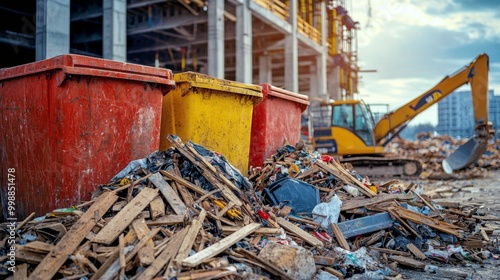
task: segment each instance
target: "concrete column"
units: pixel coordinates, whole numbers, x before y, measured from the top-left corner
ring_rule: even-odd
[[[242,4],[237,4],[236,9],[236,81],[246,83],[252,83],[253,74],[252,55],[252,14],[249,8],[247,0],[244,0]]]
[[[125,62],[127,59],[127,46],[126,48],[127,40],[126,33],[127,27],[126,22],[127,4],[126,0],[103,0],[103,52],[103,58],[112,60]]]
[[[317,65],[311,65],[310,68],[310,90],[309,94],[310,100],[314,100],[316,98],[322,98],[319,88],[321,87],[319,83],[319,80],[318,69]]]
[[[321,4],[321,19],[322,17],[321,26],[322,33],[321,42],[321,47],[322,51],[320,55],[316,57],[317,63],[316,62],[318,79],[317,78],[318,86],[318,97],[324,99],[328,99],[327,84],[327,57],[328,53],[327,38],[328,37],[327,30],[327,24],[326,3],[324,0]]]
[[[271,57],[268,55],[263,55],[259,57],[259,81],[258,79],[259,84],[264,83],[271,83],[272,85],[272,76]]]
[[[297,0],[291,0],[289,10],[289,22],[291,25],[291,34],[285,35],[285,88],[290,91],[294,92],[298,92],[298,46],[297,13]]]
[[[329,83],[328,84],[328,88],[329,98],[335,99],[336,100],[340,100],[341,98],[340,83],[340,69],[338,65],[334,65],[331,71],[328,75],[328,79]]]
[[[208,75],[223,79],[224,77],[224,54],[224,1],[209,1],[208,4]]]
[[[70,31],[70,0],[37,0],[36,9],[36,60],[41,60],[64,54],[68,54],[70,49],[70,39],[69,35]]]

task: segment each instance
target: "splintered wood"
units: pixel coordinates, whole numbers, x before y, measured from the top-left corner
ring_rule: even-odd
[[[495,221],[495,216],[478,213],[478,207],[465,208],[459,203],[443,203],[439,206],[420,192],[415,184],[403,184],[395,180],[377,186],[353,171],[353,166],[344,166],[334,160],[326,158],[324,162],[301,150],[285,149],[261,168],[250,171],[249,180],[233,170],[216,155],[190,142],[184,144],[176,137],[168,136],[173,146],[168,151],[156,152],[147,157],[148,166],[134,169],[123,178],[98,187],[92,200],[71,208],[57,210],[44,217],[34,219],[34,213],[15,227],[17,273],[13,275],[5,269],[0,271],[0,277],[18,279],[169,279],[288,279],[312,279],[315,272],[330,273],[340,279],[349,278],[359,268],[349,260],[377,251],[380,257],[376,265],[367,266],[361,271],[378,270],[385,265],[393,269],[398,264],[422,270],[426,264],[438,258],[428,252],[429,244],[449,258],[460,258],[462,254],[449,254],[445,245],[453,245],[456,251],[462,250],[471,260],[482,261],[498,239],[488,236],[499,230],[481,219]],[[298,213],[287,198],[274,204],[258,193],[284,176],[289,176],[308,184],[312,191],[320,194],[317,203],[328,204],[337,198],[338,223],[330,222],[330,213]],[[9,231],[4,223],[0,231],[1,244],[7,248]],[[278,253],[280,258],[272,258],[264,253],[266,248]],[[311,268],[313,273],[306,276],[297,276]],[[293,198],[301,198],[302,189]],[[9,259],[6,255],[0,257],[4,262]],[[365,247],[370,251],[357,251]],[[284,246],[278,249],[269,246]]]

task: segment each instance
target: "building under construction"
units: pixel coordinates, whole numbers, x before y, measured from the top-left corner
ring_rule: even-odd
[[[44,59],[62,54],[71,53],[167,68],[175,72],[195,71],[226,79],[247,83],[272,83],[273,85],[321,99],[337,99],[357,93],[358,75],[356,33],[359,25],[349,16],[344,0],[323,1],[315,0],[230,0],[223,1],[181,0],[32,0],[28,1],[9,1],[0,3],[0,16],[2,20],[0,31],[0,48],[3,54],[0,67],[7,67]]]

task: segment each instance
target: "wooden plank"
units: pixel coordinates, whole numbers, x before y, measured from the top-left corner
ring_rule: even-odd
[[[54,245],[39,241],[34,241],[26,244],[24,247],[25,250],[37,253],[47,254],[48,253],[54,248]]]
[[[120,273],[120,278],[123,279],[124,272],[126,265],[124,245],[124,237],[123,232],[119,237],[119,244],[118,249],[119,247],[119,255]]]
[[[16,251],[16,261],[22,261],[31,264],[37,264],[41,263],[46,256],[46,254],[37,253],[28,251],[23,248],[23,246],[17,244],[15,245]]]
[[[343,181],[347,184],[352,185],[365,195],[369,197],[373,197],[377,195],[377,194],[367,187],[363,185],[360,181],[355,178],[347,171],[337,162],[333,160],[333,163],[329,164],[325,164],[321,162],[316,163],[319,167],[325,171],[334,175]]]
[[[338,225],[333,223],[330,223],[330,227],[334,234],[341,247],[345,249],[346,250],[350,250],[349,244],[348,243]]]
[[[344,277],[342,273],[335,269],[330,267],[323,267],[324,270],[329,273],[335,276],[339,279],[341,280],[345,278]]]
[[[287,218],[291,221],[297,222],[304,223],[312,225],[316,227],[319,227],[320,225],[321,224],[314,221],[307,219],[300,218],[295,216],[290,216]]]
[[[423,260],[427,258],[414,244],[410,243],[406,245],[409,251],[418,259],[419,259]]]
[[[194,244],[197,235],[202,227],[203,222],[205,219],[207,213],[205,209],[202,209],[198,217],[192,220],[190,227],[182,244],[177,255],[174,259],[174,264],[180,267],[184,259],[188,256],[190,251]]]
[[[146,280],[153,279],[164,267],[168,265],[168,264],[178,251],[183,242],[186,233],[186,229],[183,229],[175,234],[171,239],[169,243],[167,248],[162,251],[162,252],[149,267],[137,276],[136,280]]]
[[[438,202],[437,203],[437,204],[443,207],[448,208],[454,208],[459,209],[461,205],[460,204],[459,202],[450,202],[440,201]]]
[[[97,272],[92,276],[91,280],[97,280],[103,278],[104,275],[116,275],[116,274],[120,268],[119,262],[118,257],[119,259],[119,248],[117,247],[101,266]],[[150,239],[154,237],[160,230],[158,227],[150,232],[136,244],[132,250],[126,254],[125,259],[126,263],[130,262],[135,255],[142,249],[144,245],[150,241]],[[132,239],[131,236],[135,241],[135,233],[130,235],[129,233],[135,231],[131,229],[124,239],[124,243],[127,244],[127,239]]]
[[[414,259],[402,256],[391,256],[390,255],[389,260],[394,261],[402,265],[408,266],[419,269],[424,269],[426,264],[420,261],[414,260]]]
[[[411,192],[416,195],[421,201],[433,211],[436,211],[436,208],[432,205],[433,204],[429,202],[423,197],[416,192],[414,191]]]
[[[180,184],[173,180],[172,184],[175,188],[176,187],[184,202],[188,207],[196,204],[192,195],[191,194],[184,185]],[[182,177],[181,173],[177,165],[175,164],[173,170],[172,168],[173,173],[179,177]]]
[[[133,228],[138,240],[140,240],[149,234],[150,230],[144,218],[143,219],[142,217],[137,219],[132,222],[132,228]],[[151,240],[146,244],[154,247],[154,242]]]
[[[183,260],[182,265],[189,267],[194,267],[200,264],[205,260],[217,255],[247,236],[252,233],[256,230],[262,226],[258,223],[251,223],[232,234],[209,247]]]
[[[177,194],[173,189],[163,178],[161,174],[155,172],[149,179],[160,191],[163,196],[167,202],[172,208],[177,215],[184,215],[187,209],[185,205]]]
[[[154,260],[154,244],[152,240],[149,240],[143,248],[138,252],[138,256],[141,266],[145,267],[150,265]],[[135,220],[132,224],[132,226],[136,234],[138,239],[140,240],[149,234],[150,230],[145,221],[143,217]]]
[[[151,201],[150,206],[150,212],[151,218],[153,221],[160,217],[164,216],[165,214],[165,205],[162,198],[158,196],[159,197],[157,197]]]
[[[341,211],[345,211],[354,209],[359,208],[364,206],[368,206],[385,202],[392,200],[410,200],[415,198],[415,196],[414,195],[402,194],[381,194],[377,196],[372,198],[360,199],[354,199],[344,200],[341,207]]]
[[[131,261],[134,256],[145,246],[150,242],[152,242],[152,238],[158,234],[158,233],[161,229],[160,228],[156,228],[151,231],[146,235],[142,238],[140,240],[134,247],[134,249],[126,255],[126,262],[127,262]]]
[[[488,242],[490,241],[490,240],[484,228],[481,227],[480,230],[481,235],[484,240]]]
[[[17,265],[15,272],[14,273],[13,272],[14,280],[23,280],[27,279],[28,269],[28,264],[25,263]]]
[[[184,215],[168,215],[158,219],[155,221],[149,221],[149,220],[145,223],[149,226],[164,226],[169,225],[182,224],[184,221]]]
[[[201,155],[196,151],[192,144],[188,142],[185,145],[191,153],[195,155],[197,158],[199,160],[211,171],[214,173],[218,172],[217,171],[215,167],[211,164]]]
[[[202,202],[207,198],[212,196],[214,194],[221,191],[222,190],[216,189],[213,190],[203,195],[194,202],[196,204],[198,204]]]
[[[97,223],[94,217],[96,212],[99,220],[108,211],[118,198],[114,193],[109,192],[101,194],[90,207],[82,216],[61,239],[53,249],[51,254],[48,254],[40,264],[36,268],[31,275],[29,279],[51,279],[68,258],[71,253],[76,249],[87,235]]]
[[[237,268],[231,265],[226,267],[219,268],[215,268],[208,270],[195,270],[182,272],[177,275],[179,276],[172,278],[178,280],[194,280],[217,279],[238,279],[234,277],[228,277],[231,275],[237,275],[238,273]]]
[[[383,237],[384,237],[385,233],[385,230],[382,230],[378,232],[373,234],[369,237],[361,241],[361,246],[369,246],[374,244]]]
[[[160,170],[160,173],[165,176],[171,180],[175,181],[176,183],[181,184],[187,188],[201,195],[208,193],[207,191],[193,184],[179,176],[173,174],[169,172],[162,170]]]
[[[398,206],[394,208],[398,216],[404,219],[407,219],[411,221],[419,224],[423,224],[440,231],[451,234],[459,238],[462,238],[458,231],[454,230],[455,226],[439,220],[417,213],[403,208]]]
[[[288,221],[281,217],[277,217],[277,221],[280,226],[291,232],[295,234],[307,243],[311,245],[312,246],[324,246],[323,242],[318,239],[314,237],[297,226]]]
[[[281,228],[271,228],[265,227],[267,228],[262,228],[258,229],[253,233],[256,234],[261,234],[270,235],[277,234],[281,234]],[[240,227],[234,226],[222,226],[222,230],[224,234],[230,234],[235,232],[240,229]]]
[[[484,248],[484,244],[482,240],[466,240],[468,241],[463,241],[459,243],[462,247],[464,247],[468,249],[474,249],[479,248],[477,249]]]
[[[391,208],[387,209],[387,210],[391,216],[397,220],[402,226],[411,232],[416,236],[421,239],[423,239],[421,235],[416,231],[398,215],[398,213]]]
[[[237,206],[241,207],[243,203],[241,201],[232,191],[241,192],[241,191],[222,175],[212,171],[212,169],[208,167],[202,167],[200,162],[196,158],[201,157],[195,150],[193,154],[190,150],[180,143],[176,141],[170,135],[166,138],[175,146],[177,150],[191,162],[200,172],[202,176],[206,179],[215,187],[219,188],[223,197],[228,201],[232,202]],[[234,190],[229,189],[231,188]]]
[[[373,247],[369,247],[370,250],[375,250],[380,252],[389,254],[393,255],[410,256],[410,253],[402,251],[393,250],[384,248]]]
[[[322,256],[313,256],[315,261],[315,264],[318,265],[328,266],[332,266],[338,262],[338,260],[339,259],[330,257]]]
[[[134,198],[103,228],[99,232],[92,241],[96,243],[102,243],[108,245],[112,243],[142,211],[154,198],[158,194],[158,190],[149,188],[145,188]]]
[[[244,256],[254,262],[256,262],[267,271],[273,275],[279,277],[280,279],[284,279],[293,280],[293,278],[289,276],[286,272],[277,266],[266,260],[242,248],[238,248],[237,247],[236,252]]]
[[[120,256],[119,248],[117,251],[117,256],[110,266],[99,278],[94,278],[93,276],[93,279],[106,280],[112,280],[116,278],[119,276],[120,268],[120,259],[119,254]],[[124,254],[126,254],[130,252],[131,248],[132,247],[125,247],[124,250]],[[98,270],[98,272],[96,274],[100,272]]]

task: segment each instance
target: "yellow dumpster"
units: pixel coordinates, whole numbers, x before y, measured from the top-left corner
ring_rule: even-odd
[[[186,72],[173,75],[177,87],[164,96],[163,102],[160,136],[160,150],[166,150],[170,145],[165,137],[169,134],[176,134],[184,141],[190,140],[224,155],[229,162],[243,173],[246,173],[248,166],[253,107],[262,100],[261,86],[246,84],[217,78],[194,72]]]

